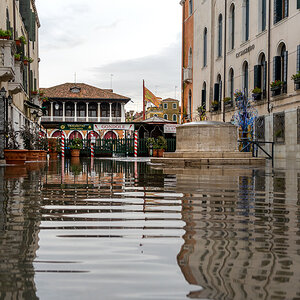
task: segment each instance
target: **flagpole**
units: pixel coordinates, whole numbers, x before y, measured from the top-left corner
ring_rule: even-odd
[[[143,79],[143,120],[145,120],[145,83]]]

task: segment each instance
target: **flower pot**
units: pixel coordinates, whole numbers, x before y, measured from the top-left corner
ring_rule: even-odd
[[[281,86],[277,86],[271,87],[271,91],[277,91],[281,90],[282,86],[280,85]]]
[[[21,41],[19,40],[15,40],[16,47],[17,46],[21,46]]]
[[[39,161],[39,158],[40,150],[30,150],[27,152],[26,159],[28,161]]]
[[[153,149],[153,157],[158,157],[158,149]]]
[[[7,164],[24,164],[26,160],[28,150],[13,150],[5,149],[4,152],[5,159]]]
[[[36,91],[31,91],[31,95],[37,95],[39,93]]]
[[[253,93],[252,96],[254,100],[261,100],[261,94],[263,93]]]
[[[5,40],[9,40],[10,36],[0,36],[0,39]]]
[[[28,64],[28,60],[23,60],[23,63],[26,67]]]
[[[164,151],[166,150],[162,149],[158,149],[157,156],[159,157],[163,157]]]
[[[296,78],[295,80],[294,78],[294,84],[300,84],[300,78]]]
[[[71,152],[71,156],[74,157],[80,157],[80,149],[72,149]]]

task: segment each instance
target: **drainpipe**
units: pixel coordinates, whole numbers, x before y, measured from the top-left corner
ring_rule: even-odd
[[[267,52],[268,50],[268,55],[267,78],[267,102],[268,100],[267,107],[268,113],[270,113],[271,112],[270,107],[270,50],[271,32],[271,0],[269,0],[268,7],[268,44],[267,48],[268,46]]]
[[[223,117],[223,122],[225,122],[225,106],[224,101],[226,89],[226,61],[227,43],[227,0],[224,0],[225,4],[224,24],[224,71],[223,80],[224,84],[223,85],[223,102],[221,99],[222,103]]]
[[[185,38],[185,33],[184,35],[185,27],[185,1],[181,1],[180,4],[181,4],[183,8],[182,15],[182,66],[181,83],[181,123],[183,123],[183,119],[184,103],[184,83],[183,78],[184,60],[184,54],[185,48],[184,50]]]

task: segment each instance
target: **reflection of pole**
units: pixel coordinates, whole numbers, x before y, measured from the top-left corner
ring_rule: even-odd
[[[135,182],[137,180],[138,176],[138,165],[136,160],[134,163],[134,174]]]
[[[64,167],[65,163],[64,156],[62,156],[61,165],[61,184],[63,184],[64,178],[64,174],[65,176],[64,171]]]
[[[135,135],[134,146],[134,157],[138,157],[137,156],[138,152],[137,154],[138,146],[138,133],[139,132],[135,131]]]
[[[94,139],[93,132],[91,132],[91,157],[93,160],[94,156]]]

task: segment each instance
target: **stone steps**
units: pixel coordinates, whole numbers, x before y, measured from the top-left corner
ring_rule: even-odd
[[[170,158],[174,159],[179,158],[183,158],[187,159],[192,158],[203,159],[207,159],[214,158],[212,159],[221,158],[226,158],[230,159],[239,158],[252,158],[252,153],[246,152],[241,152],[237,151],[235,152],[172,152],[165,152],[164,154],[164,158]]]

